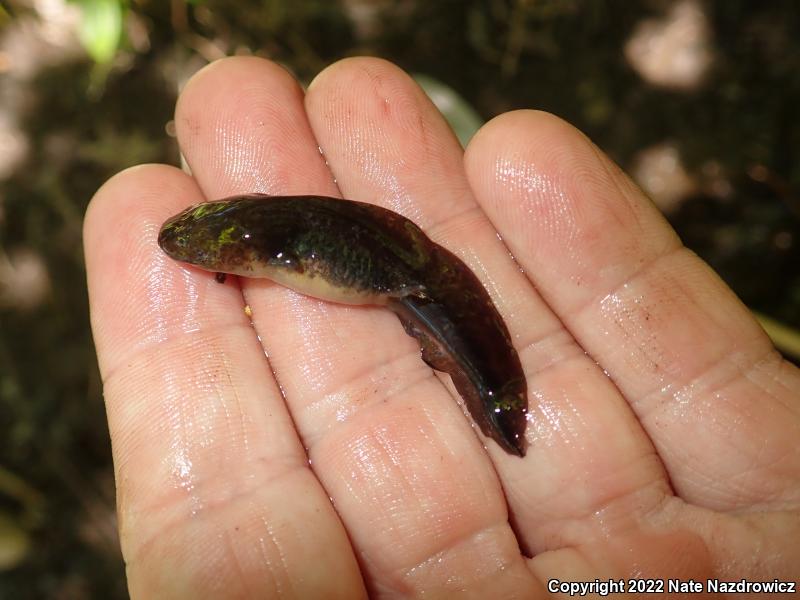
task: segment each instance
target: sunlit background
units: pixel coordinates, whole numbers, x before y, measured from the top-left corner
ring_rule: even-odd
[[[752,309],[788,359],[800,361],[800,15],[795,0],[761,3],[744,0],[473,0],[432,2],[424,0],[247,0],[232,2],[209,0],[0,0],[0,598],[123,598],[127,596],[115,524],[110,447],[89,325],[81,242],[82,217],[89,198],[103,181],[120,169],[142,162],[180,163],[172,119],[175,98],[187,78],[210,61],[233,54],[255,54],[281,62],[305,83],[336,58],[361,54],[387,57],[415,75],[465,143],[484,120],[510,109],[529,107],[550,111],[576,124],[628,171],[674,224],[685,243],[713,265]]]

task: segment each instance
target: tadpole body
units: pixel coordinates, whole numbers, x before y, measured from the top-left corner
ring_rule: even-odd
[[[227,273],[248,277],[266,277],[306,295],[339,303],[384,305],[397,314],[407,333],[420,341],[423,359],[434,369],[448,373],[479,429],[509,453],[524,457],[527,402],[526,377],[505,325],[485,288],[467,266],[451,252],[429,239],[412,221],[392,211],[371,204],[320,196],[270,196],[254,194],[203,203],[189,208],[163,223],[157,242],[170,257],[218,274],[218,281]]]

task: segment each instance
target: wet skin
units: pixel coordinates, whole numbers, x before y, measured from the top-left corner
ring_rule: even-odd
[[[339,303],[384,305],[397,315],[408,334],[420,341],[424,361],[435,369],[449,374],[480,430],[512,455],[524,456],[527,403],[527,387],[521,365],[505,325],[484,287],[466,265],[452,253],[431,241],[413,222],[398,214],[375,205],[319,196],[270,196],[257,194],[227,198],[192,206],[163,223],[157,242],[171,258],[209,271],[249,277],[265,277],[310,296]]]

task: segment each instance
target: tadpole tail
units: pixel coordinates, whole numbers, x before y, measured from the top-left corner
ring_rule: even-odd
[[[414,294],[390,300],[389,306],[398,316],[408,334],[416,338],[422,346],[422,359],[433,368],[449,374],[458,392],[463,398],[472,417],[485,435],[493,439],[508,453],[525,456],[525,436],[527,405],[527,387],[520,362],[504,323],[488,294],[474,274],[458,258],[439,246],[434,258],[430,277],[426,277],[425,294]]]

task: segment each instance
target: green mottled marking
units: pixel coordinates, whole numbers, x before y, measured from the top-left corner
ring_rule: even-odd
[[[220,212],[229,207],[224,203],[214,202],[199,204],[191,213],[192,218],[198,219],[210,215]]]
[[[494,401],[494,409],[502,411],[509,411],[518,409],[523,406],[523,402],[519,398],[511,397],[505,397]]]
[[[234,225],[233,225],[226,228],[221,231],[218,237],[217,242],[220,246],[232,243],[235,241],[232,233],[238,228]]]

